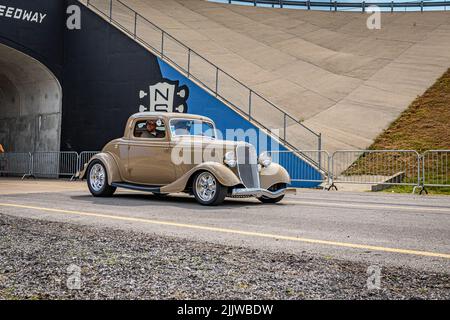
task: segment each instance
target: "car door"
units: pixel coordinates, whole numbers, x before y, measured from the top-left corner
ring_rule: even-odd
[[[140,119],[134,124],[135,126],[130,140],[128,158],[128,182],[144,185],[157,186],[166,185],[176,180],[175,167],[171,160],[171,147],[166,124],[161,119],[149,118],[144,120]],[[165,137],[141,137],[139,132],[142,131],[142,124],[148,120],[161,121],[162,123],[157,127],[160,132],[164,131]]]

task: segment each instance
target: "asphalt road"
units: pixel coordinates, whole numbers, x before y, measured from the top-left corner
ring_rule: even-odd
[[[112,198],[91,198],[85,183],[48,181],[22,181],[0,178],[0,212],[7,215],[104,227],[140,231],[153,234],[268,250],[277,252],[298,253],[305,252],[321,256],[384,266],[407,266],[415,269],[450,273],[450,197],[415,196],[380,193],[355,193],[300,190],[297,195],[289,196],[279,205],[264,205],[254,200],[230,200],[220,207],[202,207],[191,197],[183,195],[173,195],[163,198],[137,192],[121,191]]]

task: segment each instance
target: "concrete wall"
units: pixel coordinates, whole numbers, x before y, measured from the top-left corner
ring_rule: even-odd
[[[44,66],[34,59],[16,50],[0,44],[0,141],[7,151],[23,152],[38,151],[52,151],[59,150],[60,138],[62,95],[61,87],[55,76]]]

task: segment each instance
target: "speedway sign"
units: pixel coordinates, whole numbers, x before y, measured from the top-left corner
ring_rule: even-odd
[[[9,6],[1,5],[0,3],[0,18],[7,18],[15,20],[24,21],[32,23],[42,24],[47,15],[48,14],[40,12],[29,10]]]

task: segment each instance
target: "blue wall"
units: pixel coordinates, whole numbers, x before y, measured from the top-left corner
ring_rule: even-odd
[[[186,85],[189,89],[189,97],[187,101],[188,109],[188,113],[206,116],[214,120],[217,128],[225,135],[226,129],[242,129],[245,131],[249,129],[253,129],[257,131],[259,136],[257,140],[266,142],[255,144],[258,154],[264,151],[277,150],[283,151],[288,150],[272,138],[259,129],[236,112],[197,85],[185,76],[160,59],[158,59],[162,76],[167,79],[179,81],[179,86]],[[279,162],[288,170],[292,178],[303,178],[307,177],[308,180],[321,180],[321,175],[316,169],[300,158],[291,154],[280,156]],[[292,186],[310,188],[318,186],[318,182],[293,182]],[[247,142],[251,142],[246,139]]]

